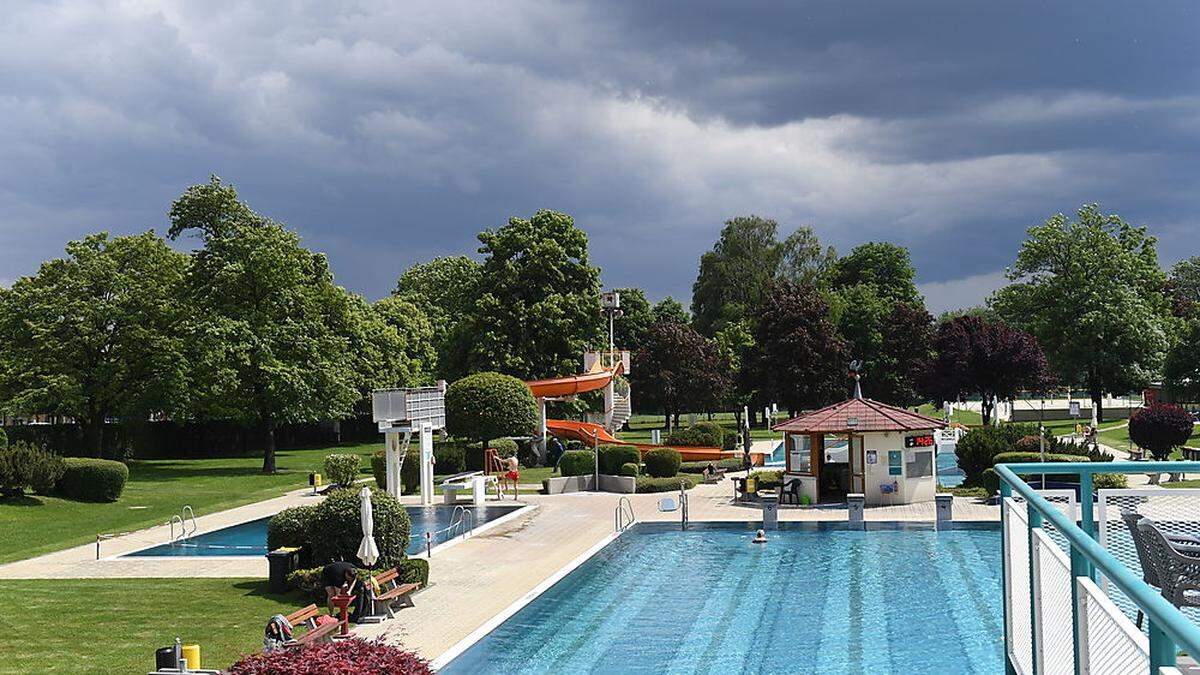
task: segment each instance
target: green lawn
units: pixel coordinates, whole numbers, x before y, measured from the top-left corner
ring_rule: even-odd
[[[320,471],[325,455],[335,452],[350,452],[366,456],[382,446],[379,442],[364,444],[305,450],[283,451],[278,454],[278,474],[264,476],[260,471],[262,457],[246,457],[176,460],[141,460],[129,462],[130,477],[121,499],[113,503],[87,503],[36,495],[0,501],[0,564],[95,541],[96,534],[132,531],[166,522],[186,504],[191,505],[197,516],[267,499],[306,485],[309,471]],[[363,474],[369,476],[369,462],[363,461]]]
[[[662,433],[662,442],[666,441],[666,434],[663,415],[647,415],[639,414],[630,418],[629,423],[630,431],[619,432],[617,436],[623,440],[640,443],[651,443],[651,431],[658,428]],[[713,413],[712,421],[719,423],[729,433],[738,433],[736,418],[732,412]],[[751,436],[753,440],[780,440],[782,435],[763,427],[761,424],[751,429]],[[687,427],[689,419],[688,414],[680,415],[680,422],[682,426]],[[785,420],[787,415],[781,413],[775,416],[773,423],[777,423]],[[708,420],[707,414],[696,414],[697,421]]]
[[[0,581],[0,595],[8,599],[0,620],[0,673],[144,673],[153,670],[155,648],[172,645],[176,636],[201,646],[202,665],[207,668],[227,668],[243,654],[261,650],[262,629],[270,615],[291,613],[308,602],[295,593],[283,596],[267,593],[265,580],[237,579],[74,579]]]
[[[981,414],[973,411],[956,408],[950,420],[968,426],[977,426],[982,425],[982,419]],[[917,409],[921,413],[930,416],[941,418],[943,414],[942,408],[931,404],[923,404]]]

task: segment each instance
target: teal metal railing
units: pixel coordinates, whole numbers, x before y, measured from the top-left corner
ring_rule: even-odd
[[[1065,540],[1068,548],[1071,590],[1071,614],[1075,647],[1073,672],[1079,675],[1088,672],[1088,650],[1112,648],[1089,640],[1087,625],[1081,624],[1081,589],[1096,588],[1081,581],[1094,582],[1099,571],[1146,615],[1148,623],[1148,673],[1156,674],[1174,667],[1180,648],[1193,656],[1200,655],[1200,628],[1105,549],[1096,539],[1096,524],[1093,513],[1093,478],[1095,474],[1192,473],[1200,473],[1200,462],[1109,462],[1105,463],[1037,463],[996,465],[995,469],[1001,480],[1006,660],[1008,672],[1024,675],[1050,675],[1039,671],[1070,672],[1061,662],[1048,667],[1039,657],[1039,615],[1045,594],[1034,580],[1038,579],[1036,542],[1047,540],[1037,532],[1049,523]],[[1080,485],[1079,524],[1070,519],[1019,476],[1031,474],[1078,476]],[[1025,570],[1009,569],[1015,562],[1009,558],[1014,550],[1029,556],[1028,589],[1019,589],[1030,594],[1027,602],[1021,597],[1020,608],[1028,604],[1031,616],[1011,616],[1011,578],[1025,580]],[[1019,496],[1026,504],[1024,521],[1028,528],[1028,543],[1009,541],[1013,515],[1009,510],[1013,496]],[[1029,654],[1018,653],[1020,664],[1013,663],[1015,626],[1024,620],[1031,623]],[[1026,628],[1020,625],[1022,637]],[[1200,518],[1200,506],[1195,517]]]

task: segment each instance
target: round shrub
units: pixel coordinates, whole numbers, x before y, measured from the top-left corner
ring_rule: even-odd
[[[514,440],[507,438],[499,438],[488,441],[488,446],[492,449],[496,450],[497,454],[500,458],[505,459],[516,456],[518,452],[518,443]]]
[[[372,454],[370,460],[372,473],[377,487],[382,490],[386,490],[386,451],[380,450]]]
[[[642,476],[637,479],[635,488],[637,493],[648,493],[678,491],[682,482],[686,490],[695,487],[695,480],[688,476],[682,475],[674,477],[661,478]]]
[[[685,447],[702,447],[706,446],[704,434],[694,427],[672,430],[666,438],[666,442],[671,445]]]
[[[309,545],[309,532],[315,512],[316,504],[287,508],[271,517],[268,522],[267,535],[267,542],[268,550],[274,550],[283,547],[301,547]]]
[[[118,500],[122,493],[128,478],[129,472],[125,464],[111,460],[87,458],[66,458],[65,469],[55,487],[57,493],[68,498],[82,501],[109,502]]]
[[[362,536],[358,490],[334,490],[319,504],[315,505],[309,529],[308,542],[313,555],[313,563],[318,566],[339,560],[357,563],[357,552]],[[377,490],[372,493],[372,511],[374,519],[374,537],[380,553],[376,567],[384,569],[394,566],[404,559],[411,528],[409,516],[399,501],[384,491]]]
[[[525,383],[514,377],[494,372],[484,372],[470,375],[454,382],[447,389],[445,396],[447,431],[454,436],[481,442],[507,437],[528,435],[538,425],[538,413],[536,401]]]
[[[353,454],[338,453],[327,455],[324,460],[324,477],[329,484],[345,487],[352,486],[357,478],[361,462],[360,456]]]
[[[39,493],[45,494],[52,491],[65,470],[65,463],[63,458],[38,447],[19,441],[0,450],[0,493],[11,495],[21,495],[27,487]]]
[[[635,477],[639,476],[639,464],[631,462],[622,464],[618,471],[618,475],[622,476]]]
[[[644,460],[646,474],[652,477],[659,478],[673,477],[678,473],[682,462],[680,452],[671,448],[656,448],[646,453]]]
[[[455,474],[467,471],[466,450],[462,444],[458,442],[447,441],[434,444],[434,452],[436,472],[440,474]]]
[[[1186,443],[1193,430],[1193,419],[1182,407],[1176,405],[1156,402],[1132,414],[1128,424],[1130,439],[1137,445],[1150,451],[1155,460],[1166,461],[1175,448]]]
[[[620,445],[606,445],[598,447],[600,473],[608,475],[617,475],[621,466],[628,463],[639,464],[641,459],[640,453],[634,446]]]
[[[595,456],[591,451],[585,450],[573,450],[564,452],[559,462],[559,469],[562,476],[569,476],[588,475],[592,474],[595,468]]]
[[[1000,483],[1000,478],[993,468],[989,468],[982,472],[978,481],[979,485],[985,489],[988,495],[993,495],[999,491]]]
[[[692,427],[703,441],[705,446],[721,448],[724,446],[725,429],[718,423],[714,421],[703,420],[695,423]]]
[[[265,675],[323,673],[337,673],[341,675],[375,675],[383,672],[392,675],[427,675],[433,672],[426,661],[414,653],[386,644],[380,639],[369,641],[355,638],[341,641],[310,644],[297,648],[256,654],[243,657],[228,669],[229,675]]]
[[[410,558],[402,561],[396,566],[398,574],[398,583],[420,583],[423,587],[428,586],[429,578],[429,560],[421,558]]]
[[[420,449],[418,444],[411,442],[404,456],[404,460],[400,468],[400,478],[402,491],[406,494],[411,494],[416,492],[420,484]]]

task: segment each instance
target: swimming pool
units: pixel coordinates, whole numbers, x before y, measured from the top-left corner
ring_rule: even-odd
[[[208,532],[196,534],[181,543],[160,545],[127,554],[121,557],[183,557],[206,556],[261,556],[267,553],[267,529],[268,517]],[[426,551],[425,532],[436,533],[431,542],[433,546],[443,543],[449,539],[449,533],[445,531],[451,522],[455,508],[451,506],[405,506],[412,522],[411,539],[407,551],[411,555]],[[486,505],[482,506],[465,506],[474,513],[476,527],[499,518],[523,507],[523,505]]]
[[[676,525],[640,524],[625,533],[449,663],[442,673],[494,672],[499,673],[596,672],[996,673],[1004,671],[999,528],[994,524],[960,524],[937,532],[927,525],[871,524],[866,531],[849,529],[846,524],[786,523],[764,546],[750,543],[756,524],[705,524],[681,533]]]

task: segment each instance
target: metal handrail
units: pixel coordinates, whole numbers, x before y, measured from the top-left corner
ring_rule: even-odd
[[[1024,499],[1028,508],[1036,509],[1041,518],[1048,521],[1069,541],[1073,576],[1095,577],[1093,567],[1100,570],[1144,612],[1150,623],[1150,657],[1152,667],[1174,665],[1177,645],[1192,654],[1200,654],[1200,629],[1159,593],[1130,571],[1094,538],[1095,525],[1092,515],[1092,493],[1093,475],[1101,473],[1130,474],[1160,472],[1200,472],[1200,462],[1175,462],[1116,462],[1070,463],[1064,462],[999,464],[994,467],[1001,480],[1001,497],[1009,497],[1014,491]],[[1018,476],[1043,473],[1080,475],[1081,482],[1081,513],[1083,530]],[[1031,527],[1035,526],[1031,517]]]
[[[450,524],[447,528],[450,538],[460,535],[465,535],[474,530],[474,517],[473,513],[463,505],[458,505],[453,512]],[[469,527],[465,524],[468,520],[470,523]]]
[[[687,485],[684,481],[680,481],[680,499],[681,521],[681,530],[687,530],[689,522],[688,502]]]
[[[619,500],[614,513],[614,523],[616,532],[622,532],[634,523],[636,519],[631,502],[626,496],[622,496]]]
[[[180,528],[179,540],[183,538],[185,534],[185,528],[183,520],[180,515],[172,515],[170,522],[170,543],[174,544],[177,539],[175,532],[175,523],[178,521]]]
[[[190,520],[192,525],[191,529],[186,531],[182,538],[186,538],[197,531],[198,527],[192,507],[189,505],[184,505],[181,511],[181,522],[185,527],[188,520]]]

